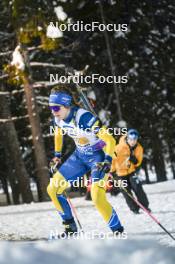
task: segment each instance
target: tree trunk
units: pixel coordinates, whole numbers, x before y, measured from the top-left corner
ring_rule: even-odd
[[[156,132],[153,128],[152,138],[152,142],[153,142],[152,146],[153,154],[153,164],[155,167],[155,169],[158,183],[159,182],[165,181],[167,180],[166,175],[165,165],[164,158],[162,152],[162,145],[161,141],[158,136],[159,135],[154,133]]]
[[[38,192],[39,201],[46,201],[48,200],[48,196],[46,191],[49,180],[47,162],[43,138],[40,123],[40,119],[38,111],[38,107],[36,101],[35,95],[30,78],[27,73],[23,73],[23,79],[25,95],[28,113],[31,127],[33,144],[34,148],[34,152],[36,164],[36,173]],[[26,61],[25,63],[29,68],[29,64],[27,61],[28,58],[27,55],[26,53],[24,57]]]
[[[8,182],[6,177],[4,177],[4,174],[1,178],[2,185],[4,192],[6,196],[6,200],[8,205],[11,205],[11,201],[10,196],[8,189]]]
[[[106,45],[108,57],[109,62],[110,66],[111,74],[114,76],[116,76],[116,72],[115,67],[113,61],[112,53],[111,49],[110,42],[108,34],[106,30],[103,31]],[[118,117],[118,121],[121,121],[122,119],[122,111],[120,102],[119,93],[119,86],[114,82],[113,84],[114,94],[116,101],[116,108]],[[103,4],[100,0],[99,2],[99,6],[101,17],[101,19],[103,24],[106,25],[105,16],[104,18]]]
[[[172,143],[170,142],[168,146],[169,148],[169,153],[171,165],[172,173],[173,173],[173,177],[175,180],[175,153],[173,149]]]
[[[26,170],[24,162],[21,154],[19,141],[18,140],[16,131],[14,125],[12,121],[8,122],[5,122],[2,126],[2,137],[4,145],[6,160],[8,171],[8,176],[12,189],[13,199],[15,204],[19,203],[19,192],[22,196],[22,201],[26,203],[30,203],[33,199],[32,193],[30,187],[30,183],[29,176]],[[0,99],[1,111],[0,109],[1,117],[4,119],[10,118],[11,116],[10,110],[8,105],[8,101],[6,97],[4,95],[0,95]]]

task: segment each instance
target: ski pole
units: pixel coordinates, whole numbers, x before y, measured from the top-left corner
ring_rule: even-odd
[[[175,238],[162,224],[157,220],[155,216],[151,214],[151,212],[146,209],[137,199],[132,196],[134,195],[132,195],[124,188],[120,186],[120,190],[121,189],[126,192],[129,197],[142,209],[143,209],[143,211],[149,215],[153,220],[155,222],[170,236],[174,241],[175,239]]]
[[[76,219],[78,224],[81,231],[82,232],[84,233],[83,229],[77,214],[76,210],[71,201],[69,197],[66,192],[65,190],[64,192],[65,197],[66,195],[66,199],[67,199],[70,206]]]

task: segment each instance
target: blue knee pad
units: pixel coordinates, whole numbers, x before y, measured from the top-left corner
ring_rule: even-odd
[[[61,205],[62,208],[64,212],[65,213],[59,212],[60,217],[61,216],[63,220],[63,221],[68,220],[73,218],[72,212],[69,204],[65,196],[63,195],[57,195],[57,198],[58,200]]]

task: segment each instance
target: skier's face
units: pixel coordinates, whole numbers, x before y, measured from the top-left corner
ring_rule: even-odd
[[[57,107],[59,108],[53,107],[51,108],[52,114],[60,120],[62,120],[66,118],[68,116],[70,109],[61,105],[59,106]]]
[[[129,139],[128,137],[127,141],[130,146],[130,147],[134,147],[137,143],[137,139]]]

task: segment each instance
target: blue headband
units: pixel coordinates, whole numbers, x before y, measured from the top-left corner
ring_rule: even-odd
[[[72,100],[72,96],[69,95],[69,94],[62,92],[56,92],[58,93],[54,93],[50,95],[49,100],[49,104],[50,106],[61,105],[68,107],[71,105]]]

